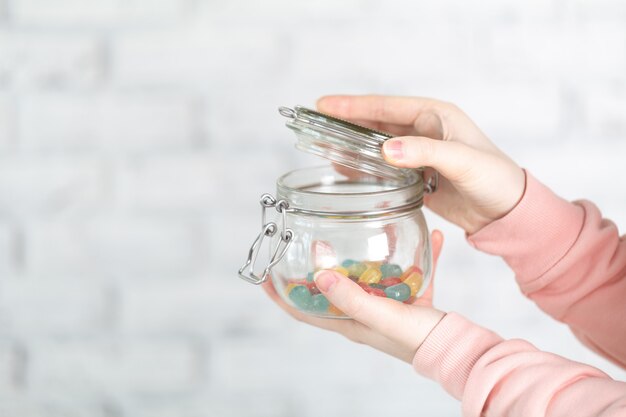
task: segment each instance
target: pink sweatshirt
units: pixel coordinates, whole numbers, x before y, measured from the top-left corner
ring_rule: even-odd
[[[527,173],[526,189],[523,198],[510,213],[470,236],[468,240],[476,248],[502,257],[514,271],[521,291],[552,317],[569,325],[574,333],[584,344],[622,367],[626,367],[626,239],[621,239],[614,224],[604,218],[592,203],[585,201],[571,203],[562,199]],[[525,340],[506,340],[454,313],[448,313],[434,329],[416,353],[413,364],[418,372],[438,382],[452,395],[462,401],[463,416],[514,416],[527,417],[550,416],[626,416],[626,383],[613,380],[600,370],[553,354],[540,351]]]

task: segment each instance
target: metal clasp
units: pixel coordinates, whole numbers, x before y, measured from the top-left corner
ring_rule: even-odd
[[[243,266],[238,271],[239,276],[246,281],[257,285],[261,284],[267,280],[272,268],[283,258],[293,239],[293,231],[286,227],[286,212],[289,207],[287,200],[277,200],[269,194],[263,194],[260,199],[260,203],[262,207],[261,226],[261,231],[256,238],[250,248],[247,259]],[[254,270],[259,251],[265,238],[274,236],[280,227],[274,222],[266,222],[266,210],[269,208],[276,208],[277,212],[282,214],[282,223],[280,235],[280,239],[273,251],[270,251],[270,260],[260,276],[255,273]]]
[[[425,185],[424,190],[426,194],[431,194],[437,191],[437,190],[439,186],[439,176],[438,172],[433,170],[433,174],[429,177]]]

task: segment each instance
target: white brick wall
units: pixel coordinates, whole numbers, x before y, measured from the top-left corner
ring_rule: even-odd
[[[322,162],[293,149],[294,139],[275,110],[279,105],[312,104],[318,96],[335,92],[431,95],[459,103],[507,153],[569,199],[590,197],[625,231],[623,195],[626,179],[620,172],[626,150],[626,4],[622,0],[444,1],[432,2],[365,0],[302,2],[221,2],[198,0],[0,0],[0,416],[40,417],[301,416],[460,415],[459,405],[434,384],[415,375],[406,365],[335,335],[296,323],[277,309],[259,289],[235,278],[258,227],[258,196],[274,190],[275,179],[285,171]],[[428,213],[429,224],[445,231],[446,241],[437,279],[436,300],[441,308],[460,312],[507,337],[523,337],[544,349],[598,366],[616,378],[626,379],[626,373],[582,347],[565,327],[547,318],[520,294],[503,261],[470,251],[461,232]]]

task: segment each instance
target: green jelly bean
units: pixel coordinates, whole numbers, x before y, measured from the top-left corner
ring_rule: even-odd
[[[350,276],[355,276],[360,277],[368,268],[369,267],[365,264],[360,262],[356,262],[346,268],[348,271]]]
[[[351,259],[347,259],[342,262],[341,266],[345,268],[349,268],[351,266],[356,263],[359,263],[356,261]]]
[[[313,302],[311,294],[309,290],[306,286],[300,285],[295,287],[290,291],[289,296],[290,300],[299,308],[303,310],[307,310],[311,308]]]
[[[385,287],[384,291],[387,296],[388,297],[402,302],[407,300],[411,294],[411,289],[406,283],[400,283],[386,288]]]
[[[328,310],[330,303],[326,297],[322,294],[317,294],[312,296],[312,303],[311,310],[319,312],[322,312]]]
[[[383,280],[384,278],[393,277],[398,277],[402,275],[403,271],[401,267],[399,265],[395,264],[384,264],[380,266],[380,270],[382,274]]]
[[[309,282],[313,282],[314,280],[314,274],[313,272],[309,272],[306,277],[306,281]]]

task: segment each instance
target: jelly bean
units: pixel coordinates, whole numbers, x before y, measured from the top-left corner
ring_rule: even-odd
[[[320,290],[317,287],[314,282],[310,282],[312,283],[307,283],[306,285],[312,295],[320,294]]]
[[[327,312],[330,314],[338,316],[345,316],[345,314],[340,310],[332,304],[330,304],[330,305]]]
[[[406,284],[411,288],[411,295],[413,296],[422,288],[423,278],[418,268],[414,270],[402,281]]]
[[[322,312],[327,310],[331,304],[325,296],[321,294],[316,294],[318,295],[313,295],[312,298],[311,310],[318,312]]]
[[[342,262],[341,266],[345,268],[349,268],[352,265],[359,262],[356,261],[351,259],[347,259]]]
[[[382,280],[381,283],[376,284],[378,283],[369,284],[370,287],[375,288],[382,289],[383,291],[386,287],[386,286],[382,284]]]
[[[309,290],[306,286],[299,285],[294,287],[289,293],[289,297],[292,302],[299,308],[304,310],[308,310],[311,308],[313,300],[311,294]]]
[[[380,269],[383,263],[382,261],[364,261],[364,262],[368,267],[373,268]]]
[[[423,275],[423,273],[421,269],[416,266],[410,266],[400,277],[400,279],[403,281],[409,277],[412,273],[416,272],[421,275]]]
[[[404,301],[408,299],[411,295],[411,289],[408,285],[404,283],[399,284],[388,287],[384,290],[385,294],[390,298],[400,301]]]
[[[384,290],[377,288],[372,287],[364,283],[359,283],[359,284],[363,290],[367,292],[369,294],[382,297],[386,297],[386,294]]]
[[[297,284],[291,283],[289,283],[285,288],[285,293],[288,295],[290,293],[293,288],[297,286]]]
[[[353,275],[349,275],[349,279],[355,282],[358,282],[359,278],[358,276]]]
[[[306,281],[309,282],[313,282],[314,280],[314,274],[313,272],[309,272],[306,277]]]
[[[380,270],[383,276],[383,278],[394,277],[398,277],[402,275],[403,271],[401,267],[399,265],[395,264],[384,264],[380,266]]]
[[[311,254],[311,258],[313,262],[315,269],[325,269],[332,268],[337,266],[337,257],[333,247],[329,242],[320,240],[316,240],[312,242]]]
[[[368,284],[377,283],[381,280],[382,274],[377,268],[369,268],[364,272],[363,272],[359,278],[359,282],[367,283]]]
[[[333,270],[338,272],[342,274],[342,275],[349,276],[349,272],[346,268],[342,267],[337,267],[333,268]]]
[[[402,280],[398,277],[389,277],[381,280],[380,283],[381,284],[386,287],[396,285],[402,282]]]
[[[412,296],[410,297],[402,303],[408,304],[412,304],[418,299],[414,296]]]
[[[368,268],[366,264],[359,262],[355,262],[354,264],[350,265],[347,269],[350,275],[358,277],[360,277]]]

